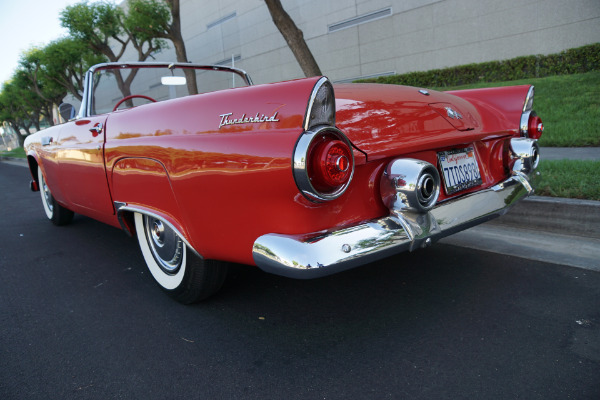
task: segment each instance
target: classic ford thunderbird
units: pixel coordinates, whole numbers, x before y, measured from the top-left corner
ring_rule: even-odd
[[[533,109],[534,87],[522,86],[443,92],[414,87],[366,84],[334,84],[324,76],[254,86],[245,71],[229,67],[170,63],[107,63],[94,66],[87,72],[83,99],[79,111],[64,103],[60,111],[69,121],[29,136],[25,144],[34,191],[40,191],[44,213],[55,225],[69,224],[75,212],[123,229],[137,239],[147,266],[161,288],[180,302],[193,303],[216,293],[223,284],[229,262],[254,265],[268,272],[294,278],[315,278],[365,264],[399,252],[424,248],[441,238],[504,214],[512,205],[533,192],[539,158],[538,140],[544,127]]]

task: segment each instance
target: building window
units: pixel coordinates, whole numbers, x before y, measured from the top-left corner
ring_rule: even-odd
[[[392,8],[390,7],[381,10],[361,15],[344,21],[329,25],[328,28],[328,32],[333,32],[337,31],[369,22],[387,17],[392,15]]]

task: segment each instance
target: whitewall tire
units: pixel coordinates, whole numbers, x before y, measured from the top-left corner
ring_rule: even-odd
[[[157,217],[135,213],[134,217],[137,237],[142,254],[150,272],[157,283],[165,292],[178,301],[187,304],[194,303],[204,299],[215,293],[221,288],[227,273],[227,264],[213,260],[205,260],[189,248],[177,232],[169,223]]]
[[[43,207],[46,215],[49,220],[56,225],[65,225],[71,222],[74,214],[71,210],[66,209],[56,202],[47,184],[43,174],[42,170],[38,165],[38,181],[41,197]]]

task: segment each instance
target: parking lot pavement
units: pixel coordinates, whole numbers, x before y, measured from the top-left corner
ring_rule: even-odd
[[[149,276],[136,242],[118,229],[78,215],[70,226],[56,227],[46,220],[38,193],[31,193],[26,185],[30,175],[24,168],[0,164],[0,217],[3,222],[0,243],[0,399],[181,399],[185,398],[268,399],[372,399],[395,398],[418,399],[600,399],[600,272],[443,244],[410,253],[402,253],[356,269],[317,280],[301,281],[274,276],[248,266],[234,266],[221,293],[200,305],[184,306],[164,295]]]

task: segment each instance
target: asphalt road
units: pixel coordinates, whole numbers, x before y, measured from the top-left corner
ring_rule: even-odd
[[[29,192],[26,168],[0,163],[0,341],[0,399],[515,399],[600,399],[600,273],[440,244],[426,250],[396,256],[374,264],[318,280],[298,281],[268,275],[254,268],[239,266],[232,271],[222,292],[208,302],[193,306],[182,306],[161,293],[146,270],[136,242],[118,230],[78,215],[71,226],[59,228],[45,220],[38,193]]]

